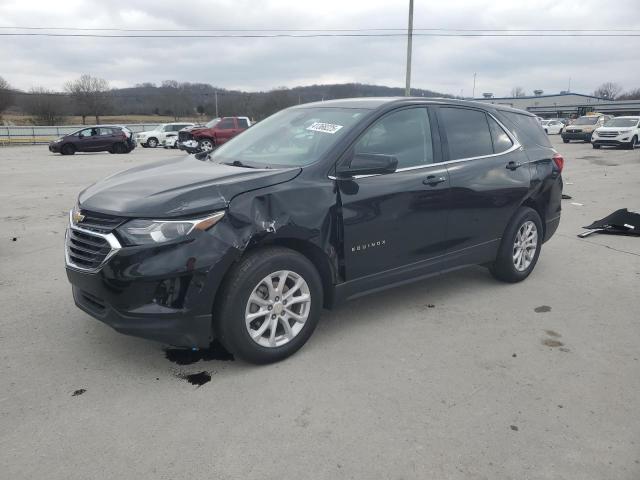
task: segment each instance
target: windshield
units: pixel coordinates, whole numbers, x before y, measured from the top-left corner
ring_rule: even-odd
[[[283,166],[301,166],[308,165],[316,161],[346,133],[368,111],[363,109],[355,109],[323,107],[299,108],[283,110],[258,123],[219,148],[211,156],[211,160],[223,163],[231,163],[235,161],[246,163],[250,166],[269,167],[274,165]]]
[[[639,119],[635,118],[614,118],[605,123],[604,127],[635,127],[638,123]]]
[[[207,128],[211,128],[216,125],[216,124],[220,122],[221,119],[219,118],[214,118],[205,124],[205,125]]]
[[[575,120],[573,124],[574,125],[594,125],[598,122],[598,117],[596,116],[590,116],[588,117],[581,117]]]

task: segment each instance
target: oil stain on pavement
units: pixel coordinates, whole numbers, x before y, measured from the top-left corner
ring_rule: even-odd
[[[535,312],[538,313],[544,313],[549,312],[551,311],[551,307],[546,305],[542,305],[535,308],[534,309]]]
[[[191,374],[177,374],[176,376],[187,381],[191,384],[199,387],[211,381],[211,373],[204,371],[200,372]]]

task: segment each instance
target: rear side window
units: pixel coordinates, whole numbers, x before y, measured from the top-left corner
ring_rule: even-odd
[[[220,121],[217,126],[218,129],[233,129],[235,128],[235,124],[233,118],[228,118]]]
[[[540,146],[548,147],[552,146],[546,133],[535,117],[511,112],[500,111],[500,113],[506,117],[514,123],[516,127],[516,132],[517,136],[526,146],[531,144],[531,142]]]
[[[493,142],[494,152],[495,154],[501,153],[509,149],[513,146],[513,142],[504,130],[491,116],[487,116],[489,123],[492,138]]]
[[[467,109],[446,107],[440,109],[440,114],[446,133],[450,158],[448,159],[453,160],[490,155],[494,153],[491,135],[485,113],[480,111]]]
[[[247,128],[249,127],[247,119],[239,118],[237,120],[238,124],[238,128]]]

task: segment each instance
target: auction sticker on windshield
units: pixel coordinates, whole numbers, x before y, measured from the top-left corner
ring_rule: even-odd
[[[315,122],[305,129],[307,130],[334,134],[344,126],[334,124],[319,122]]]

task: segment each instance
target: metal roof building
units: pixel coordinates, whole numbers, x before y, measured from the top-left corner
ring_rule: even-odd
[[[560,93],[562,94],[515,97],[504,97],[478,98],[473,100],[477,101],[509,106],[515,108],[522,109],[543,117],[560,117],[579,116],[591,111],[596,111],[616,115],[640,115],[640,100],[613,101],[589,95],[573,93]]]

